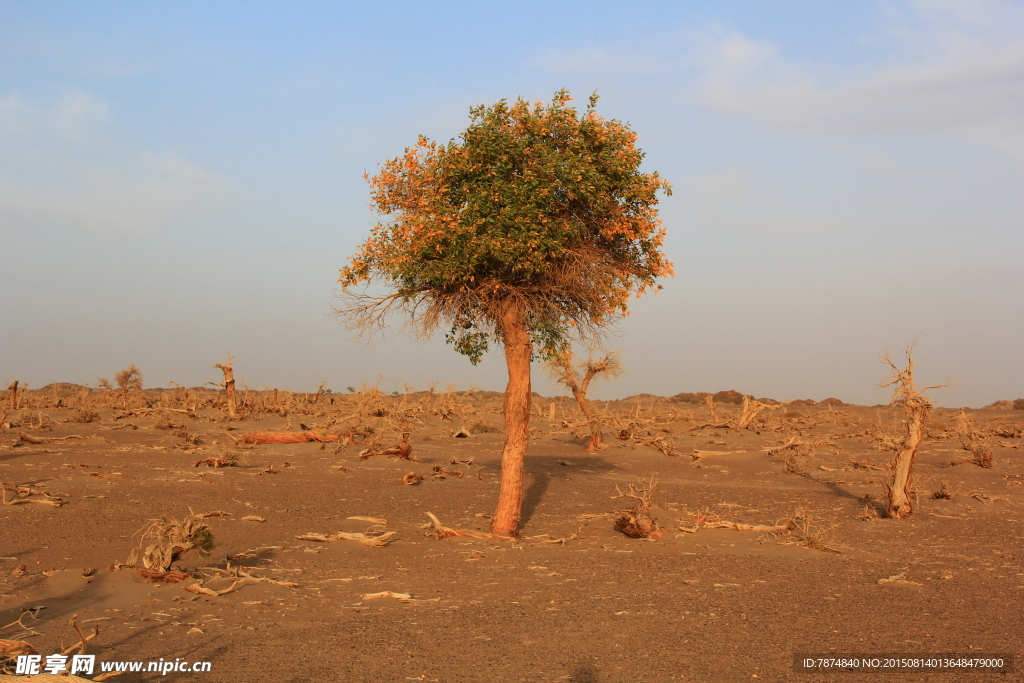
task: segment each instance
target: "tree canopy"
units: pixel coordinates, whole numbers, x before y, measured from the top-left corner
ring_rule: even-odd
[[[445,327],[448,341],[476,364],[492,341],[501,342],[500,316],[510,305],[522,311],[533,347],[543,353],[563,348],[571,336],[586,336],[627,312],[628,298],[656,285],[655,278],[672,274],[672,264],[660,253],[664,234],[656,210],[658,190],[670,194],[670,185],[657,174],[639,171],[644,154],[635,145],[637,136],[626,124],[597,115],[595,93],[582,113],[570,106],[571,95],[562,89],[548,105],[522,100],[471,108],[471,123],[459,138],[442,144],[422,137],[401,156],[386,161],[370,181],[372,202],[382,218],[350,263],[341,270],[339,281],[350,305],[337,310],[358,328],[379,325],[388,311],[404,310],[424,334]],[[387,285],[393,293],[378,297],[352,293],[353,286],[372,282]]]

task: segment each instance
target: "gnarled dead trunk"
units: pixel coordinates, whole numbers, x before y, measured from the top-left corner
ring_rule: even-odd
[[[223,385],[225,389],[226,404],[229,417],[234,418],[237,416],[237,405],[235,383],[232,366],[230,362],[216,365],[222,370],[224,377]]]
[[[924,423],[929,407],[924,400],[907,403],[908,420],[907,434],[895,456],[894,463],[893,481],[887,488],[888,505],[885,512],[889,517],[899,519],[909,517],[913,512],[914,507],[912,499],[913,489],[912,474],[918,448],[924,437]]]
[[[600,420],[587,399],[587,392],[592,381],[600,375],[615,376],[621,373],[621,367],[616,354],[610,352],[597,361],[591,358],[582,363],[578,369],[573,362],[573,354],[569,348],[548,360],[548,370],[556,380],[570,390],[577,402],[591,429],[591,434],[587,448],[588,453],[604,447],[604,443]]]
[[[234,359],[233,356],[228,355],[225,363],[214,363],[214,367],[222,371],[224,378],[223,382],[219,383],[208,383],[214,386],[221,386],[225,388],[226,409],[229,418],[233,418],[237,417],[237,409],[236,390],[232,364]]]
[[[714,398],[710,393],[705,397],[705,401],[709,410],[710,415],[712,424],[718,424],[718,418]]]
[[[767,410],[773,410],[781,408],[786,404],[781,404],[772,405],[763,403],[754,399],[750,396],[744,395],[741,415],[738,419],[736,425],[737,429],[746,429],[751,427],[760,412]]]
[[[529,424],[531,405],[531,366],[532,344],[527,330],[525,314],[521,306],[511,302],[503,312],[499,323],[509,378],[504,397],[505,439],[502,457],[502,471],[497,506],[491,522],[491,532],[504,536],[516,536],[521,516],[523,494],[524,462],[528,444]]]
[[[913,343],[906,348],[906,365],[901,371],[888,354],[883,355],[883,360],[895,373],[879,385],[882,387],[895,386],[892,405],[902,407],[907,416],[906,437],[892,444],[895,453],[893,463],[893,478],[891,483],[886,486],[887,498],[886,514],[890,517],[899,519],[908,517],[914,513],[913,497],[914,493],[913,478],[913,466],[918,449],[925,436],[927,419],[931,408],[931,402],[923,395],[931,389],[946,387],[948,384],[938,385],[919,390],[916,386],[914,376]]]
[[[591,428],[591,436],[586,450],[590,452],[598,450],[603,443],[603,435],[600,424],[595,415],[586,397],[586,384],[589,383],[590,375],[585,379],[584,386],[577,388],[572,388],[572,392]]]

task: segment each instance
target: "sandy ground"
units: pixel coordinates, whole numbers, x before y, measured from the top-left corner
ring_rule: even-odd
[[[311,443],[234,448],[230,437],[250,430],[299,429],[300,415],[265,415],[228,422],[217,408],[183,412],[101,410],[98,422],[76,423],[72,408],[13,412],[0,439],[0,475],[9,502],[20,486],[29,499],[61,498],[61,507],[27,503],[0,507],[0,627],[0,638],[25,641],[45,656],[77,642],[69,617],[100,633],[88,646],[100,661],[208,660],[210,673],[125,673],[117,681],[505,681],[607,683],[634,681],[1024,681],[1024,661],[1011,672],[806,673],[794,671],[794,654],[1021,656],[1024,607],[1024,459],[1020,438],[992,436],[994,468],[976,467],[950,430],[953,411],[937,410],[916,466],[919,508],[907,521],[877,517],[888,456],[873,437],[897,417],[892,408],[792,407],[752,429],[693,428],[708,417],[704,407],[651,400],[606,404],[607,414],[644,423],[646,436],[622,441],[609,432],[610,449],[586,454],[568,404],[538,399],[528,462],[522,538],[513,543],[461,538],[435,539],[427,511],[450,527],[486,531],[497,493],[502,433],[451,438],[458,427],[502,422],[494,394],[465,398],[446,419],[425,408],[409,417],[415,463],[382,456],[359,459],[360,446]],[[183,518],[190,513],[222,513],[206,517],[216,545],[207,559],[189,551],[174,566],[196,577],[177,584],[148,582],[131,568],[111,569],[126,561],[148,519]],[[630,539],[614,528],[615,512],[631,504],[615,491],[654,478],[655,516],[668,533],[656,541]],[[387,547],[301,540],[301,534],[396,531]],[[1024,423],[1024,411],[984,410],[970,416],[989,432]],[[818,445],[813,455],[795,458],[765,451],[793,438]],[[770,533],[711,527],[717,522],[774,525],[799,521],[793,531]],[[190,593],[185,584],[223,590],[238,571],[274,581],[246,581],[220,596]],[[231,451],[239,456],[237,467],[193,467],[198,459]],[[653,434],[669,441],[672,457],[649,445]],[[403,485],[402,475],[411,471],[424,477],[419,485]],[[409,595],[410,599],[365,596],[386,591]],[[18,433],[48,441],[25,444]],[[931,498],[944,485],[951,499]],[[435,467],[464,473],[439,477]],[[170,417],[172,429],[153,428]]]

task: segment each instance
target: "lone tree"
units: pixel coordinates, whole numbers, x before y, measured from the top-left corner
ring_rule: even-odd
[[[673,273],[661,250],[664,235],[656,210],[659,189],[669,195],[671,187],[656,173],[641,173],[643,154],[635,145],[636,134],[624,123],[597,115],[595,94],[582,114],[567,104],[572,99],[564,89],[547,105],[520,100],[470,108],[471,123],[458,139],[441,144],[421,136],[402,156],[386,161],[370,181],[372,202],[382,219],[340,275],[340,304],[335,310],[351,327],[365,331],[382,328],[388,313],[403,312],[421,337],[444,328],[447,341],[476,365],[493,341],[503,347],[509,377],[503,404],[506,428],[498,503],[490,525],[493,534],[515,536],[520,522],[531,397],[531,361],[537,356],[545,359],[567,348],[572,339],[590,340],[627,311],[628,299],[656,286],[656,278]],[[390,293],[378,294],[354,287],[372,283],[385,285]]]

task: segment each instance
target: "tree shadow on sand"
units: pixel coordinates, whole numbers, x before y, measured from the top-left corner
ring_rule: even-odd
[[[569,679],[569,683],[598,683],[599,679],[596,666],[590,663],[586,663],[575,666],[571,672]]]
[[[532,475],[532,480],[524,493],[522,511],[521,524],[524,525],[529,522],[535,512],[549,485],[551,478],[547,473],[541,472],[537,472]]]
[[[604,473],[621,470],[618,466],[600,457],[591,455],[573,455],[561,457],[529,455],[527,461],[527,475],[532,478],[524,493],[521,524],[529,522],[540,504],[550,484],[552,479],[573,475],[575,473]]]

